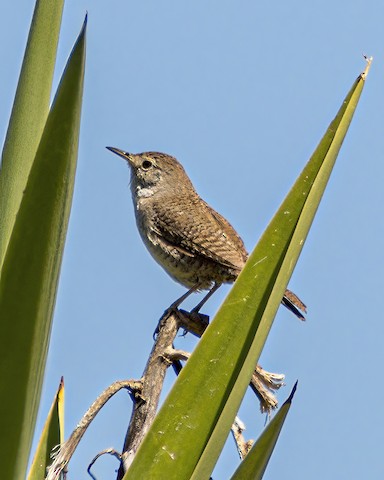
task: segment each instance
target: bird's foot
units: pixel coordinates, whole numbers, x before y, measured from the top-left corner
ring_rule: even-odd
[[[164,322],[172,315],[174,315],[179,316],[180,312],[179,308],[178,307],[178,302],[174,302],[165,310],[163,314],[160,318],[153,334],[153,339],[155,340]]]

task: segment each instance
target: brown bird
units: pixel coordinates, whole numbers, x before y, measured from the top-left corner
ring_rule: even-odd
[[[222,283],[233,283],[242,269],[248,257],[243,241],[227,220],[213,209],[198,195],[184,169],[174,157],[163,153],[151,152],[132,154],[113,147],[105,147],[126,160],[131,170],[131,190],[135,211],[138,230],[145,245],[153,257],[166,271],[172,278],[189,289],[185,294],[173,303],[171,307],[177,308],[193,291],[209,290],[205,297],[193,310],[197,312]],[[302,312],[306,312],[306,307],[293,292],[286,290],[281,303],[302,320],[305,319]]]

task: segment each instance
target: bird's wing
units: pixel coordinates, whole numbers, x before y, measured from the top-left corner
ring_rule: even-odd
[[[201,256],[215,261],[226,267],[239,271],[243,268],[248,256],[241,238],[227,220],[214,210],[198,196],[194,204],[188,209],[180,209],[178,199],[167,199],[166,203],[170,206],[166,211],[163,206],[153,204],[153,213],[156,220],[156,232],[169,246],[182,249],[186,255]],[[306,306],[294,293],[287,289],[281,303],[297,316],[300,320],[305,320]]]
[[[164,210],[164,204],[160,205],[155,203],[153,207],[153,213],[156,220],[156,233],[170,244],[185,250],[186,254],[206,257],[223,265],[241,271],[247,258],[247,253],[241,239],[229,222],[200,198],[191,199],[192,204],[186,210],[180,207],[178,198],[167,198],[168,209]]]

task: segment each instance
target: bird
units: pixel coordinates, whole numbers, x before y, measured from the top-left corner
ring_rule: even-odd
[[[180,162],[173,156],[163,153],[150,151],[136,154],[129,153],[115,147],[105,147],[128,162],[131,173],[130,187],[134,206],[137,227],[144,244],[152,256],[174,280],[188,288],[188,291],[175,301],[170,308],[177,308],[191,293],[208,290],[204,298],[192,311],[197,313],[212,294],[224,283],[233,283],[236,279],[247,261],[248,254],[240,236],[228,221],[199,196]],[[301,320],[305,320],[306,307],[296,294],[287,289],[281,303]]]

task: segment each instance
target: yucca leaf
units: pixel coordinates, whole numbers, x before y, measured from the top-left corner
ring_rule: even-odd
[[[62,378],[51,407],[46,419],[32,463],[28,476],[28,480],[43,480],[46,476],[46,469],[52,462],[51,454],[64,440],[64,382]]]
[[[37,0],[32,21],[14,102],[6,137],[2,154],[2,160],[0,170],[0,269],[20,204],[22,196],[47,118],[51,94],[51,88],[64,0]]]
[[[272,420],[268,424],[260,436],[254,444],[231,478],[231,480],[261,480],[265,471],[282,428],[291,405],[292,400],[296,390],[297,381],[290,395],[280,408]]]
[[[25,479],[25,473],[40,397],[60,268],[72,198],[77,157],[85,57],[85,24],[70,56],[51,109],[28,179],[6,253],[1,273],[0,288],[1,333],[0,338],[0,425],[0,448],[3,479]]]

